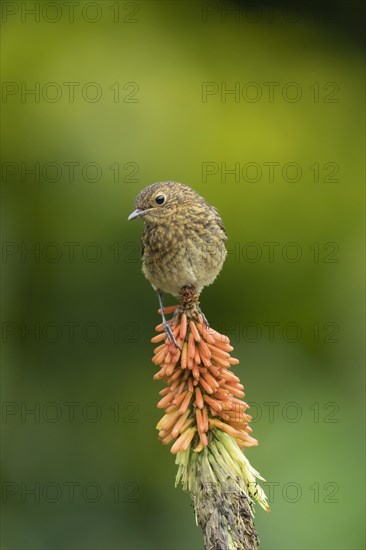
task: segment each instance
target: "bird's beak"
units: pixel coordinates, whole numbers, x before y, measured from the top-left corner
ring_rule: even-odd
[[[140,216],[144,214],[145,211],[144,210],[136,209],[128,216],[128,220],[131,220]]]

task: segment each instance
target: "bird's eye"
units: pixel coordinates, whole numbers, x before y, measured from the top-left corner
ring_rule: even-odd
[[[163,205],[166,199],[165,195],[158,195],[155,199],[156,203],[159,205]]]

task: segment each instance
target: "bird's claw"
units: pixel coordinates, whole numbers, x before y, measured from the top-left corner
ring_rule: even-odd
[[[207,319],[205,315],[202,311],[200,307],[199,309],[199,312],[202,317],[203,322],[207,330],[208,329],[210,328],[210,327]]]
[[[164,320],[162,324],[168,339],[169,340],[173,343],[176,348],[180,350],[181,349],[177,342],[175,337],[173,333],[169,322],[165,321]]]

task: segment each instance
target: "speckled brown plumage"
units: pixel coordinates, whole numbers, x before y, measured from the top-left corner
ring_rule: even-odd
[[[144,188],[136,198],[136,209],[129,218],[141,217],[144,222],[144,230],[142,239],[143,251],[143,272],[155,290],[177,296],[181,288],[187,285],[193,285],[199,294],[204,287],[212,283],[220,272],[226,256],[225,242],[227,237],[221,218],[215,208],[206,202],[204,198],[189,187],[176,182],[159,182]]]

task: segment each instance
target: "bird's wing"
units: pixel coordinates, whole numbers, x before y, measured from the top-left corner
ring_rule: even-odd
[[[217,209],[215,207],[211,206],[215,214],[216,221],[218,225],[223,232],[225,236],[226,239],[227,237],[227,233],[222,220],[219,214]]]
[[[225,236],[226,239],[227,237],[227,233],[222,221],[220,217],[219,216],[217,222],[219,226],[222,230]]]

